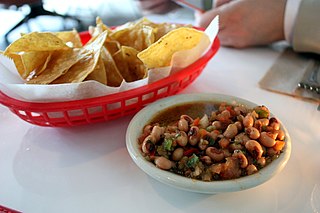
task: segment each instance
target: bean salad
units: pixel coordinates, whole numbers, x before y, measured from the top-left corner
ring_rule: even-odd
[[[191,103],[166,109],[158,113],[143,129],[138,141],[142,153],[147,160],[155,164],[156,167],[190,178],[205,181],[212,181],[234,179],[253,174],[269,164],[274,160],[279,157],[285,146],[285,135],[277,118],[271,116],[268,108],[262,105],[251,109],[241,105],[234,105],[223,103],[204,103]]]

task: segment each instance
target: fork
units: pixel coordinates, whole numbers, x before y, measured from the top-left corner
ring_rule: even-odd
[[[320,82],[318,80],[318,76],[317,78],[319,71],[320,73],[320,61],[318,60],[316,60],[312,71],[310,74],[310,75],[306,81],[302,81],[298,83],[298,87],[309,91],[314,92],[318,94],[320,94]]]

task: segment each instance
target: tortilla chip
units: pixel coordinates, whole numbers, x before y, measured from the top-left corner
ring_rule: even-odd
[[[112,87],[116,87],[120,86],[123,80],[123,78],[119,71],[111,54],[104,48],[101,53],[101,56],[103,60],[105,68],[107,79],[107,85]]]
[[[83,46],[78,32],[76,31],[78,30],[73,29],[72,31],[68,31],[58,32],[54,34],[64,42],[66,43],[66,45],[72,48],[81,48]]]
[[[21,57],[22,62],[24,66],[24,72],[21,74],[22,78],[26,79],[32,72],[32,75],[38,75],[43,71],[43,67],[45,67],[47,62],[50,60],[51,56],[51,52],[47,51],[33,51],[29,52],[22,52]]]
[[[73,50],[62,51],[58,51],[54,52],[52,58],[48,64],[46,69],[39,75],[32,79],[27,82],[29,84],[49,84],[69,70],[73,65],[86,56],[84,53],[80,54],[80,49],[71,49]]]
[[[139,52],[135,49],[131,47],[126,46],[122,46],[120,50],[114,55],[114,59],[121,74],[125,80],[127,82],[131,82],[142,79],[145,75],[147,71],[146,68],[142,62],[138,57],[137,59],[137,55]]]
[[[37,51],[51,51],[65,49],[69,49],[69,48],[65,43],[65,42],[52,33],[44,32],[31,32],[33,33],[26,34],[12,43],[6,48],[5,53],[5,54],[12,53],[24,52]]]
[[[87,52],[91,52],[90,56],[82,58],[81,60],[72,67],[63,75],[54,81],[53,83],[57,84],[62,83],[77,83],[81,82],[91,73],[92,73],[96,66],[97,66],[101,51],[107,35],[107,31],[106,31],[102,33],[94,40],[95,41],[89,42],[81,49]]]
[[[201,39],[205,39],[209,41],[208,36],[204,32],[191,28],[182,27],[171,31],[165,35],[156,42],[149,47],[138,54],[138,57],[148,68],[165,67],[170,65],[173,54],[179,51],[191,49],[195,47],[196,45],[200,43]]]
[[[117,41],[106,41],[104,45],[105,48],[109,51],[111,55],[113,55],[118,51],[119,51],[121,46],[119,42]]]
[[[97,66],[95,68],[92,73],[91,72],[85,80],[94,80],[99,82],[105,85],[107,84],[107,79],[106,72],[103,60],[102,59],[100,55],[100,57]]]
[[[143,50],[150,46],[154,41],[154,35],[153,28],[148,26],[142,26],[136,25],[138,26],[134,26],[127,28],[116,30],[111,33],[110,34],[110,38],[115,40],[119,42],[121,45],[125,46],[129,46],[134,48],[138,50],[139,51]]]

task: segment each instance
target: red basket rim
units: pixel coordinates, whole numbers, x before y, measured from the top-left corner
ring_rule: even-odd
[[[125,100],[134,95],[147,93],[160,86],[164,83],[167,83],[177,78],[185,76],[185,74],[191,72],[198,67],[205,64],[213,57],[220,47],[220,42],[217,36],[213,43],[208,51],[202,57],[192,64],[176,73],[160,80],[147,85],[132,89],[116,93],[95,97],[77,100],[66,101],[54,102],[30,102],[16,99],[11,97],[0,91],[0,103],[6,106],[18,106],[21,110],[25,109],[41,111],[51,111],[57,109],[70,109],[77,108],[79,105],[84,106],[91,106],[95,103],[110,102],[114,102],[122,100]]]

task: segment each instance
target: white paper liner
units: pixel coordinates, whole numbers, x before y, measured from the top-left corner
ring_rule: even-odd
[[[0,90],[7,95],[18,100],[30,102],[56,102],[78,100],[108,95],[140,87],[162,79],[185,67],[186,67],[194,62],[207,52],[207,50],[211,47],[214,40],[217,35],[219,28],[218,15],[211,23],[205,31],[210,40],[210,46],[205,45],[201,41],[197,46],[192,49],[178,52],[173,56],[172,62],[172,66],[149,70],[148,77],[137,81],[128,83],[124,81],[122,83],[119,87],[110,87],[95,81],[87,81],[79,83],[58,84],[46,85],[25,84],[24,80],[20,77],[12,60],[0,54]]]

